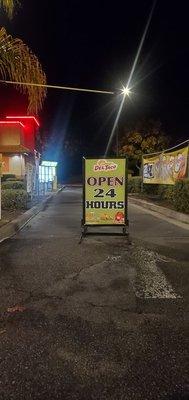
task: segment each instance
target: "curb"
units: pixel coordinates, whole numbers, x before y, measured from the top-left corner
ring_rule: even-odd
[[[45,199],[41,202],[25,212],[20,216],[5,225],[3,225],[0,229],[0,244],[4,241],[10,238],[16,234],[19,231],[36,215],[45,208],[45,207],[52,199],[55,196],[61,191],[65,188],[63,186],[55,192],[51,194]]]
[[[186,224],[186,225],[189,224],[189,215],[185,214],[172,210],[171,209],[156,205],[145,200],[139,199],[133,196],[129,197],[129,201],[134,204],[138,205],[144,208],[158,213],[163,215],[167,217]]]

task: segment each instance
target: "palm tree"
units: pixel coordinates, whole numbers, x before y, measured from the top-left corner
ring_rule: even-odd
[[[46,77],[41,65],[38,59],[30,49],[24,43],[21,39],[14,38],[6,32],[5,28],[3,26],[0,30],[0,73],[3,79],[10,79],[11,81],[24,83],[25,82],[46,85]],[[28,97],[28,113],[35,113],[37,114],[42,107],[44,100],[46,96],[46,88],[42,86],[38,86],[18,85],[18,84],[14,86],[23,93],[27,93]],[[15,4],[18,0],[0,0],[0,4],[5,10],[10,18],[12,17],[14,9]]]
[[[18,1],[16,0],[0,0],[0,6],[2,6],[5,10],[7,13],[10,19],[11,17],[12,19],[14,8],[16,3],[18,3]]]

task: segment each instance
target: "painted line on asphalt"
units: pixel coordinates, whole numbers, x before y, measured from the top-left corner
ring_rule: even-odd
[[[167,280],[164,274],[160,268],[157,264],[158,259],[155,253],[151,251],[140,249],[140,259],[137,266],[137,275],[134,287],[135,291],[136,297],[148,299],[177,299],[182,297],[176,293],[172,286]]]

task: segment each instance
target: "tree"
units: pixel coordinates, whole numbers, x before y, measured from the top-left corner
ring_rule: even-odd
[[[10,19],[11,17],[12,19],[14,8],[16,3],[18,3],[18,1],[14,0],[0,0],[0,6],[2,6],[5,10],[7,13]]]
[[[142,154],[152,153],[164,150],[168,147],[169,141],[169,137],[165,135],[162,129],[161,122],[159,121],[150,120],[148,121],[139,121],[134,128],[129,130],[125,129],[120,141],[120,148],[119,155],[127,155],[129,163],[129,168],[135,172],[140,168]]]
[[[3,26],[0,30],[0,74],[4,80],[9,79],[15,82],[29,83],[33,83],[45,85],[46,83],[46,76],[38,59],[28,47],[21,39],[14,38],[6,32],[5,28]],[[46,87],[38,87],[18,84],[14,86],[21,92],[28,95],[28,113],[38,113],[42,107],[46,94]],[[0,0],[0,7],[2,6],[5,10],[10,18],[12,17],[16,0]]]

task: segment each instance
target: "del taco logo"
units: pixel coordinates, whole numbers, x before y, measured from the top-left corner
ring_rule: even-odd
[[[96,164],[94,165],[93,170],[97,172],[100,171],[110,171],[114,170],[113,171],[117,169],[117,164],[111,161],[109,161],[102,159],[103,160],[98,160]]]

